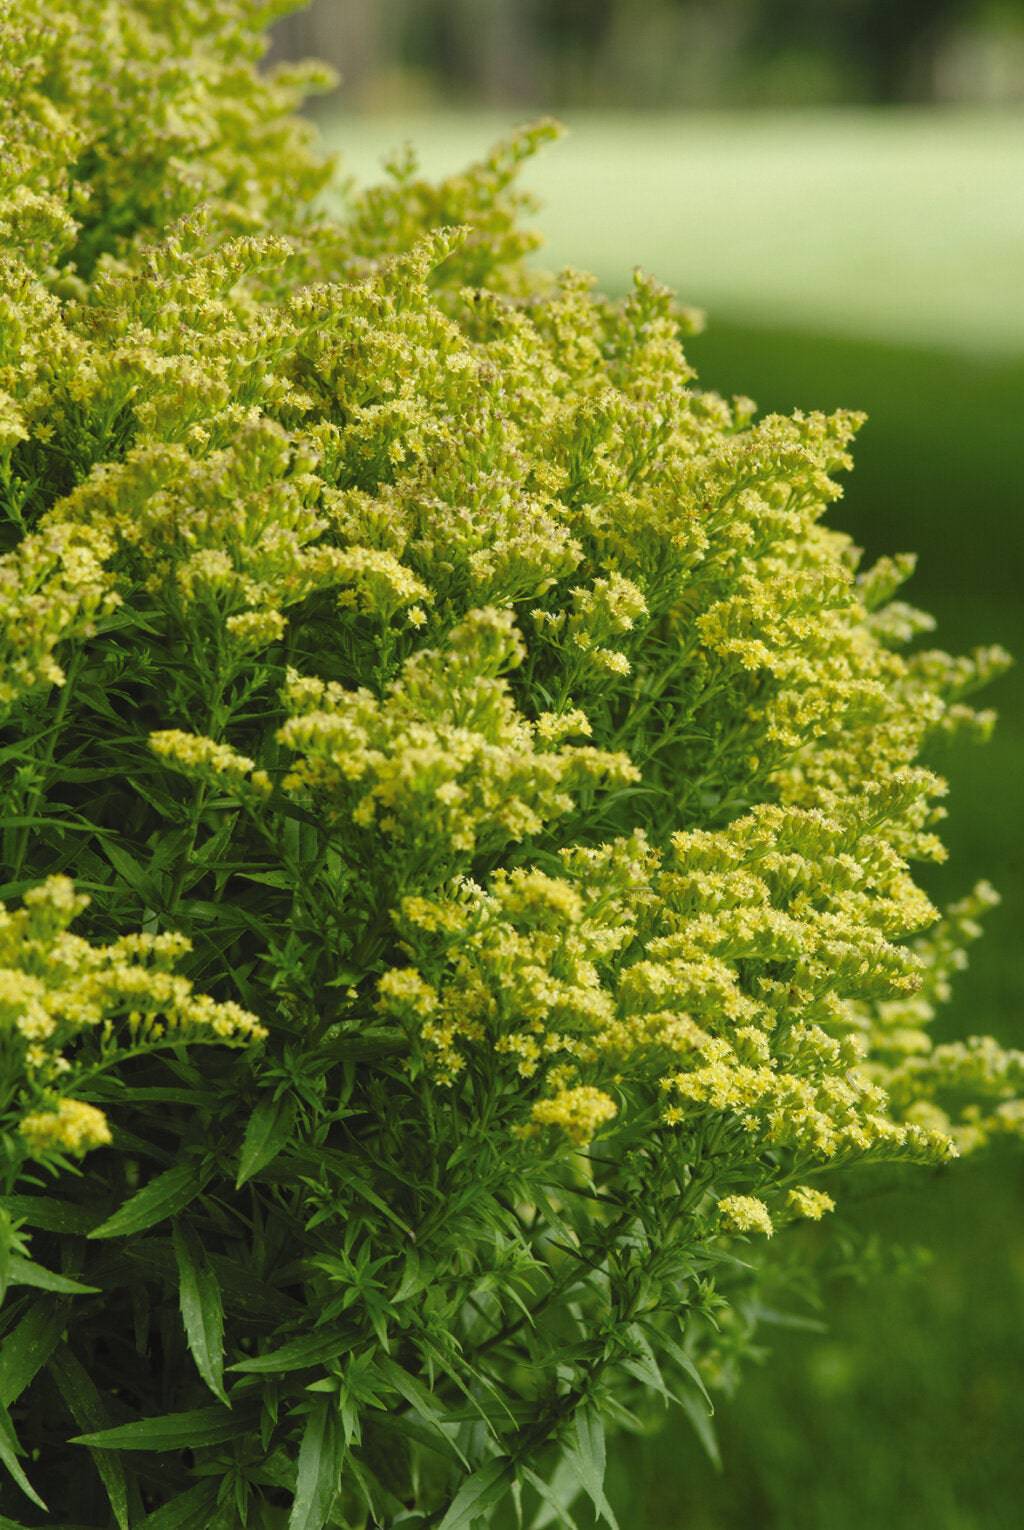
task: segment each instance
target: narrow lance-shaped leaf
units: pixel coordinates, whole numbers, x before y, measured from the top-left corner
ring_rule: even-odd
[[[230,1371],[254,1374],[287,1373],[329,1361],[355,1347],[358,1342],[358,1336],[325,1329],[289,1341],[268,1352],[234,1363],[226,1368]]]
[[[78,1428],[104,1428],[107,1423],[107,1414],[98,1390],[85,1368],[67,1345],[61,1345],[49,1363],[49,1371]],[[123,1465],[116,1455],[108,1451],[92,1450],[91,1457],[104,1486],[119,1530],[130,1530],[128,1487]]]
[[[544,1526],[553,1522],[570,1530],[576,1530],[576,1524],[570,1512],[571,1505],[581,1490],[574,1480],[562,1481],[557,1474],[550,1484],[530,1468],[523,1466],[521,1470],[523,1477],[535,1490],[542,1500],[544,1507],[533,1520],[530,1530],[543,1530]],[[573,1479],[575,1475],[569,1471],[568,1476]]]
[[[173,1167],[158,1175],[128,1200],[111,1216],[88,1234],[93,1240],[131,1235],[147,1229],[183,1210],[202,1190],[212,1174],[212,1170],[195,1163],[185,1163]]]
[[[277,1099],[265,1098],[258,1103],[248,1121],[243,1139],[235,1188],[240,1187],[271,1162],[288,1140],[294,1121],[294,1102],[291,1096],[285,1095]]]
[[[693,1382],[704,1400],[708,1415],[713,1415],[715,1410],[703,1378],[695,1362],[678,1343],[669,1336],[662,1334],[659,1341],[666,1352],[674,1362]]]
[[[94,1294],[98,1288],[80,1283],[70,1278],[49,1270],[19,1255],[10,1254],[8,1265],[8,1284],[12,1286],[22,1285],[58,1294]]]
[[[288,1530],[320,1530],[326,1524],[339,1488],[344,1446],[338,1421],[336,1400],[332,1397],[317,1403],[307,1419],[299,1452],[295,1495],[288,1523]]]
[[[207,1481],[196,1484],[145,1518],[138,1527],[138,1530],[208,1530],[217,1494],[216,1482]]]
[[[225,1443],[246,1433],[251,1426],[252,1419],[219,1407],[211,1407],[144,1419],[75,1437],[71,1442],[107,1450],[170,1452]]]
[[[8,1213],[31,1227],[55,1232],[86,1235],[102,1219],[96,1214],[67,1200],[48,1195],[17,1194],[4,1198],[3,1204]]]
[[[716,1470],[721,1471],[722,1467],[721,1455],[712,1420],[703,1404],[693,1393],[686,1389],[681,1389],[678,1395],[678,1401],[691,1424],[706,1454]]]
[[[605,1519],[613,1530],[617,1530],[617,1522],[603,1490],[606,1466],[606,1453],[603,1421],[596,1406],[588,1404],[576,1409],[568,1452],[568,1458],[576,1471],[582,1486],[591,1500],[598,1516]]]
[[[498,1503],[510,1489],[514,1474],[513,1464],[507,1459],[499,1458],[485,1464],[463,1482],[437,1530],[467,1530]]]
[[[30,1501],[46,1512],[47,1506],[32,1486],[20,1464],[18,1456],[23,1453],[19,1445],[6,1408],[0,1408],[0,1461],[6,1469],[15,1483]]]
[[[22,1394],[45,1364],[58,1344],[67,1321],[67,1304],[53,1301],[44,1297],[36,1300],[17,1325],[0,1343],[0,1404],[9,1408]]]
[[[456,1441],[456,1427],[446,1423],[442,1409],[433,1395],[424,1384],[387,1356],[379,1355],[376,1362],[377,1368],[388,1383],[394,1388],[445,1447],[452,1452],[468,1467],[468,1463]]]
[[[202,1248],[193,1231],[176,1221],[173,1228],[173,1245],[179,1273],[179,1301],[187,1341],[198,1371],[215,1396],[227,1404],[223,1381],[223,1307],[220,1286],[215,1273],[208,1264]]]

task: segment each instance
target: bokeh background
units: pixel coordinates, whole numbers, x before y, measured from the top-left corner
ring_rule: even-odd
[[[459,169],[515,123],[553,110],[571,131],[528,170],[526,182],[542,197],[546,263],[594,269],[607,289],[620,292],[640,263],[709,314],[708,330],[688,345],[705,385],[752,395],[765,410],[852,405],[869,411],[846,498],[832,514],[869,552],[917,549],[921,561],[909,597],[936,614],[946,647],[1000,641],[1024,658],[1021,480],[1024,474],[1024,3],[1020,0],[321,0],[275,29],[277,57],[326,56],[344,80],[316,109],[324,133],[358,182],[378,177],[383,155],[410,140],[431,174]],[[1024,1521],[1024,1153],[1006,1152],[933,1175],[898,1176],[843,1211],[850,1255],[820,1314],[824,1332],[773,1327],[764,1334],[768,1357],[717,1419],[726,1470],[717,1476],[678,1415],[653,1437],[626,1441],[616,1455],[612,1497],[628,1530],[1016,1530]],[[1019,927],[1024,909],[1024,686],[1018,669],[990,697],[1003,716],[996,741],[982,750],[960,745],[940,762],[951,779],[950,862],[927,877],[936,898],[952,897],[986,874],[1004,894],[944,1025],[1024,1044]]]

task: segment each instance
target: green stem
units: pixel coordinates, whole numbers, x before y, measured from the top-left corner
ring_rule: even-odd
[[[82,649],[76,649],[68,665],[64,682],[61,688],[52,723],[46,734],[46,746],[38,763],[39,774],[23,806],[23,816],[29,820],[37,810],[46,794],[49,784],[48,775],[53,765],[58,737],[62,733],[74,682],[81,667],[83,656]],[[31,826],[27,821],[18,831],[12,862],[13,880],[20,878],[28,851]]]

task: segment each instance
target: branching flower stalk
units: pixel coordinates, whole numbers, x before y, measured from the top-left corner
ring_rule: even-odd
[[[331,170],[295,111],[320,71],[263,68],[263,29],[288,0],[10,0],[0,21],[0,685],[4,868],[0,878],[0,1515],[19,1525],[286,1530],[485,1526],[514,1494],[525,1516],[568,1523],[577,1497],[613,1523],[603,1484],[606,1428],[637,1428],[674,1400],[714,1453],[709,1394],[735,1385],[785,1245],[827,1264],[828,1214],[874,1165],[936,1165],[1022,1129],[1022,1054],[982,1037],[935,1044],[929,1027],[995,895],[985,883],[941,914],[913,879],[915,863],[940,859],[944,783],[928,765],[937,738],[987,735],[994,716],[967,703],[1008,661],[996,647],[955,658],[921,643],[931,621],[896,597],[914,562],[901,555],[862,569],[860,551],[827,521],[861,416],[771,416],[698,387],[682,347],[697,318],[644,273],[615,301],[581,273],[535,270],[518,169],[557,130],[541,122],[437,185],[399,156],[383,182],[329,211]]]

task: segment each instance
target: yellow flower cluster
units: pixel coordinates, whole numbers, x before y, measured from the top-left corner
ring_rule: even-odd
[[[290,674],[284,700],[291,716],[277,736],[298,757],[284,783],[284,790],[316,802],[331,819],[343,817],[365,829],[376,828],[416,852],[447,860],[538,834],[548,822],[573,810],[573,791],[590,783],[637,780],[638,774],[625,756],[582,745],[556,747],[551,724],[533,725],[516,707],[503,673],[522,662],[525,651],[511,612],[486,608],[472,612],[450,632],[445,649],[422,649],[407,661],[382,701],[366,688],[355,690]]]
[[[789,1209],[798,1216],[813,1220],[819,1220],[827,1213],[835,1208],[835,1202],[828,1193],[806,1186],[797,1186],[788,1191],[786,1198]]]
[[[289,434],[276,422],[251,414],[237,422],[229,446],[197,454],[195,442],[152,442],[136,447],[123,461],[96,472],[54,508],[49,518],[55,525],[100,527],[134,577],[172,609],[200,605],[219,613],[229,634],[257,646],[282,636],[285,625],[284,611],[320,589],[338,587],[341,604],[387,617],[431,596],[428,588],[387,549],[330,545],[322,541],[329,522],[316,506],[324,487],[314,469],[320,459],[320,445],[314,438]]]
[[[537,1127],[549,1126],[558,1127],[577,1147],[589,1144],[600,1127],[614,1118],[618,1111],[615,1103],[607,1094],[591,1086],[584,1085],[560,1090],[551,1097],[538,1101],[532,1108],[531,1119]]]
[[[552,1087],[562,1087],[567,1064],[575,1058],[598,1066],[619,1040],[614,997],[603,981],[603,970],[636,936],[636,907],[642,904],[641,880],[651,855],[642,837],[592,850],[577,849],[562,856],[567,875],[556,877],[536,869],[497,870],[486,890],[468,878],[457,881],[446,895],[429,899],[419,896],[405,898],[397,917],[405,945],[437,998],[423,1031],[438,1077],[450,1082],[463,1072],[476,1042],[509,1059],[523,1080],[550,1073]],[[388,979],[382,986],[381,1001],[390,1007]]]
[[[914,943],[913,949],[920,966],[921,982],[914,994],[854,1008],[854,1020],[863,1030],[869,1049],[868,1071],[889,1095],[894,1112],[908,1121],[948,1134],[961,1153],[971,1152],[997,1135],[1024,1135],[1021,1095],[1024,1090],[1024,1051],[1003,1047],[987,1036],[936,1044],[929,1030],[938,1007],[950,997],[952,976],[967,967],[967,948],[981,933],[981,918],[1000,901],[993,888],[983,881],[965,898],[953,903],[938,922]]]
[[[598,577],[589,588],[576,588],[571,591],[572,609],[565,627],[567,641],[578,649],[598,672],[603,671],[610,675],[628,676],[632,668],[628,657],[621,650],[606,645],[634,629],[638,621],[647,615],[647,604],[641,591],[635,583],[619,574],[614,574],[606,578]],[[548,618],[548,631],[558,631],[558,619]]]
[[[391,969],[383,975],[378,984],[379,996],[379,1007],[394,1013],[405,1013],[422,1019],[431,1015],[437,1006],[437,994],[413,967]]]
[[[920,958],[893,939],[930,921],[934,912],[892,857],[883,824],[903,799],[897,790],[868,794],[831,819],[816,809],[761,807],[722,831],[679,833],[670,859],[662,859],[641,835],[594,850],[567,849],[560,878],[528,868],[495,872],[486,889],[465,880],[440,899],[406,898],[398,917],[406,947],[417,962],[414,981],[430,983],[421,1034],[433,1052],[439,1076],[451,1082],[463,1071],[476,1043],[509,1057],[522,1078],[545,1076],[558,1092],[573,1074],[595,1088],[605,1078],[659,1081],[667,1126],[695,1125],[707,1112],[732,1119],[751,1146],[785,1151],[801,1162],[833,1162],[867,1154],[941,1160],[954,1149],[947,1132],[906,1112],[894,1114],[886,1090],[865,1058],[870,1042],[858,1013],[874,996],[914,995],[922,982]],[[385,1007],[413,974],[398,968],[380,985]],[[953,1067],[952,1055],[940,1048],[935,1066]]]
[[[742,1195],[732,1195],[721,1198],[718,1207],[722,1226],[729,1231],[740,1232],[754,1232],[769,1238],[773,1235],[774,1227],[768,1208],[764,1202],[757,1197]]]
[[[91,1149],[110,1144],[113,1139],[106,1118],[101,1110],[82,1101],[64,1098],[60,1100],[54,1110],[33,1112],[23,1117],[19,1128],[32,1157],[41,1158],[53,1153],[69,1153],[79,1157]]]
[[[53,526],[24,538],[14,550],[0,559],[0,708],[5,710],[21,696],[39,685],[63,685],[66,673],[54,655],[59,644],[93,635],[105,619],[114,613],[121,601],[103,564],[113,548],[109,538],[86,527]]]
[[[0,904],[0,1032],[14,1075],[8,1069],[7,1088],[12,1092],[7,1105],[32,1151],[58,1147],[77,1154],[110,1139],[102,1112],[84,1101],[61,1094],[72,1088],[87,1055],[109,1062],[167,1041],[252,1043],[267,1035],[257,1018],[232,1001],[218,1002],[194,991],[191,982],[171,969],[190,948],[189,941],[177,933],[127,935],[102,946],[70,933],[68,926],[89,902],[65,876],[54,876],[25,893],[21,908],[13,911]],[[24,1111],[25,1104],[41,1101],[47,1106]]]
[[[281,611],[273,609],[254,609],[228,616],[225,623],[226,630],[239,645],[246,649],[259,650],[280,639],[286,630],[286,619]]]
[[[220,786],[246,784],[259,794],[269,791],[269,779],[264,771],[256,771],[254,761],[226,744],[207,737],[175,729],[154,731],[149,737],[150,749],[172,768],[184,774],[212,782]]]

